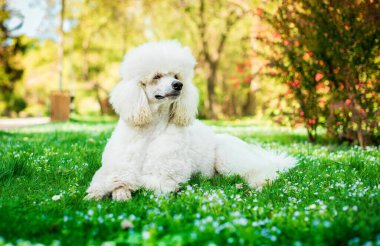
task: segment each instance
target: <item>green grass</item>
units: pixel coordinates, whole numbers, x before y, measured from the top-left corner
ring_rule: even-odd
[[[0,133],[0,246],[9,243],[24,245],[39,243],[50,245],[98,245],[111,241],[120,245],[138,244],[151,245],[203,245],[207,244],[226,245],[364,245],[380,245],[380,152],[378,147],[370,147],[364,150],[357,147],[331,144],[326,138],[314,145],[307,143],[306,133],[302,130],[294,131],[283,128],[251,126],[243,123],[226,124],[211,122],[217,132],[227,132],[238,136],[249,142],[262,144],[267,148],[279,149],[297,157],[299,165],[259,192],[251,189],[238,177],[215,177],[209,180],[195,175],[178,193],[157,197],[148,191],[138,191],[131,201],[122,203],[105,200],[100,202],[83,200],[86,189],[95,171],[99,168],[102,151],[115,123],[84,123],[79,121],[64,124],[51,124]]]

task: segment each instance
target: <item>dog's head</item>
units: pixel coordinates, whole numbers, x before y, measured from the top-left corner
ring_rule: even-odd
[[[121,71],[122,81],[116,86],[111,94],[110,101],[116,111],[129,125],[140,127],[147,125],[152,121],[152,109],[165,104],[170,108],[170,121],[180,126],[188,126],[194,118],[197,112],[198,94],[196,87],[192,84],[193,72],[194,66],[196,62],[188,47],[183,47],[176,41],[161,41],[157,42],[146,43],[132,50],[126,55],[121,66]]]

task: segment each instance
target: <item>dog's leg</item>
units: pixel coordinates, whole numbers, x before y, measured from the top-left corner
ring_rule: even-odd
[[[99,200],[108,195],[111,192],[106,190],[105,181],[108,174],[105,168],[101,167],[95,174],[93,177],[89,187],[86,191],[86,195],[84,199],[86,200],[90,200],[94,199],[95,200]]]
[[[189,155],[186,138],[187,139],[186,131],[173,125],[170,125],[166,128],[164,133],[156,137],[150,144],[146,152],[147,154],[142,168],[140,182],[141,180],[141,186],[147,189],[152,190],[157,194],[164,194],[175,191],[179,188],[179,184],[189,180],[192,172],[191,159]]]
[[[86,200],[94,199],[99,200],[111,194],[113,199],[118,201],[122,201],[127,200],[131,198],[131,192],[136,189],[136,185],[135,177],[131,173],[121,169],[108,169],[102,166],[95,174],[91,182],[90,187],[86,190],[87,194],[85,197]]]
[[[191,175],[191,166],[185,160],[185,156],[181,156],[179,150],[174,153],[162,153],[158,156],[149,158],[149,162],[145,163],[142,173],[144,174],[141,177],[141,185],[145,188],[154,191],[156,195],[177,191],[180,183],[185,182],[189,180]]]
[[[151,174],[147,174],[142,176],[141,179],[142,184],[144,188],[154,191],[155,195],[165,194],[177,191],[179,188],[179,184],[188,180],[188,178],[184,178],[176,177],[176,179],[166,176],[159,176]]]

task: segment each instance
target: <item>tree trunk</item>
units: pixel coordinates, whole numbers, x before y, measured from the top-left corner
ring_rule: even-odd
[[[197,23],[199,31],[202,49],[201,53],[202,53],[206,63],[209,69],[207,79],[206,77],[207,85],[207,100],[206,115],[210,118],[215,119],[217,116],[216,107],[215,91],[216,85],[217,71],[219,66],[220,58],[223,53],[226,41],[229,35],[232,28],[237,22],[244,14],[236,15],[236,8],[230,10],[228,16],[225,20],[225,29],[221,32],[219,40],[216,45],[215,56],[210,51],[210,42],[209,37],[206,36],[207,32],[209,20],[207,20],[205,15],[206,11],[206,0],[200,0],[199,5],[199,22]]]
[[[208,77],[207,78],[207,91],[208,99],[207,97],[208,105],[206,114],[209,118],[214,119],[216,118],[215,105],[215,85],[217,68],[216,65],[211,63],[209,66],[210,68],[210,72]]]
[[[64,49],[64,35],[63,26],[65,10],[65,0],[61,0],[61,11],[60,18],[59,37],[58,56],[58,70],[59,82],[58,80],[59,85],[58,86],[60,91],[64,90],[63,89],[63,77]]]
[[[100,88],[98,82],[95,82],[94,87],[96,98],[100,108],[100,114],[103,116],[105,114],[105,110],[103,105],[102,100],[100,96],[100,90],[99,92]]]
[[[252,116],[256,114],[256,98],[255,91],[251,89],[250,89],[248,93],[247,94],[247,98],[245,104],[243,106],[243,116],[248,115]]]
[[[95,94],[96,100],[99,106],[101,116],[102,115],[108,114],[107,109],[106,109],[100,94],[100,90],[101,88],[98,82],[96,81],[94,82],[90,81],[90,62],[88,58],[88,53],[90,46],[91,42],[91,38],[89,38],[82,43],[82,78],[85,83],[93,83],[92,90]]]
[[[314,143],[316,142],[317,137],[316,133],[313,133],[313,130],[309,128],[307,128],[307,130],[308,138],[309,142]]]

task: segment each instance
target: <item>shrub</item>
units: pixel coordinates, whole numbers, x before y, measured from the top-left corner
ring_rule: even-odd
[[[362,146],[373,143],[379,143],[379,126],[378,122],[380,118],[379,107],[380,75],[380,5],[378,1],[353,1],[349,0],[333,1],[298,0],[289,0],[282,2],[274,14],[265,13],[264,19],[276,30],[262,40],[274,48],[269,56],[270,63],[274,69],[281,72],[281,81],[289,86],[289,94],[298,102],[300,109],[297,115],[293,114],[293,118],[301,118],[308,130],[310,140],[315,141],[317,134],[317,125],[326,126],[329,134],[339,139],[358,143]]]

